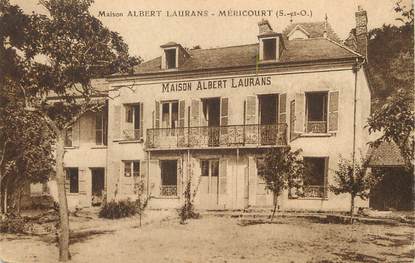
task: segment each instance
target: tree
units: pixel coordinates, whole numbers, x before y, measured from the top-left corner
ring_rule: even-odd
[[[68,209],[65,188],[65,176],[63,163],[64,155],[64,142],[67,131],[84,113],[98,110],[103,106],[102,101],[95,99],[104,95],[91,86],[91,79],[116,72],[130,72],[133,66],[140,62],[140,58],[130,57],[128,53],[128,48],[119,34],[111,31],[103,26],[101,22],[90,14],[88,10],[93,0],[41,0],[41,4],[49,12],[48,16],[44,15],[34,14],[29,17],[30,34],[26,36],[30,39],[25,57],[28,71],[20,85],[20,96],[24,98],[25,109],[37,114],[47,125],[55,140],[55,169],[58,192],[60,224],[59,237],[59,261],[69,261],[69,224]],[[33,59],[33,54],[39,55],[44,60],[44,64]],[[52,95],[54,100],[49,100]]]
[[[274,205],[271,217],[271,221],[273,220],[278,204],[278,196],[286,189],[291,189],[297,187],[304,173],[304,164],[302,158],[300,157],[301,149],[295,151],[291,151],[291,147],[289,145],[288,147],[272,148],[266,153],[263,160],[263,164],[259,166],[258,173],[261,178],[263,178],[266,184],[266,188],[272,192],[274,197]]]
[[[30,26],[30,18],[23,13],[21,9],[5,0],[0,0],[0,7],[0,121],[0,196],[1,212],[8,213],[8,200],[15,201],[16,197],[20,197],[22,186],[28,183],[45,182],[53,172],[53,164],[52,148],[53,140],[40,117],[24,110],[24,100],[21,96],[19,85],[23,82],[27,73],[27,61],[33,58],[32,43],[28,37],[33,31]],[[20,207],[20,198],[17,198],[18,211]],[[24,52],[25,58],[19,54]]]
[[[341,158],[338,164],[338,168],[335,172],[335,184],[329,186],[329,189],[337,195],[344,193],[350,194],[351,198],[350,212],[351,222],[353,222],[353,215],[355,204],[355,198],[358,197],[364,199],[368,198],[370,189],[375,183],[374,177],[368,173],[368,165],[370,161],[370,157],[368,158],[361,158],[360,162],[356,161],[354,162],[345,158]]]
[[[394,10],[402,16],[398,19],[404,24],[398,27],[394,26],[384,26],[380,29],[375,29],[371,31],[371,38],[369,42],[369,65],[370,75],[374,86],[378,90],[374,93],[381,102],[370,117],[368,121],[369,132],[382,132],[382,136],[371,144],[374,148],[384,141],[389,142],[393,142],[397,144],[406,163],[406,167],[408,171],[413,171],[414,161],[414,126],[415,122],[413,98],[414,76],[414,23],[413,4],[409,7],[401,5],[401,2],[397,2]]]

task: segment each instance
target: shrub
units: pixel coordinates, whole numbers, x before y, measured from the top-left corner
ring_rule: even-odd
[[[102,205],[99,213],[99,217],[111,219],[115,219],[127,217],[135,215],[137,213],[137,209],[136,202],[129,200],[122,200],[118,201],[114,201],[106,202]]]
[[[6,215],[3,215],[0,219],[0,232],[3,233],[11,233],[15,234],[20,233],[26,233],[31,228],[31,224],[27,223],[25,219],[19,216],[13,215],[14,214],[10,214]]]

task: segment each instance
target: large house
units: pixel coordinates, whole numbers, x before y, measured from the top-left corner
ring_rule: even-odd
[[[349,210],[349,195],[335,195],[327,189],[334,181],[334,174],[340,156],[351,158],[367,151],[368,132],[364,127],[370,112],[371,93],[365,72],[367,45],[367,13],[360,8],[356,13],[356,27],[346,43],[340,40],[327,21],[308,23],[292,23],[283,31],[274,30],[267,20],[259,22],[258,42],[253,44],[207,49],[187,49],[173,41],[160,46],[160,56],[134,68],[133,74],[108,76],[101,84],[108,93],[107,105],[103,112],[86,114],[72,128],[68,134],[65,161],[67,173],[68,198],[70,206],[90,206],[98,203],[105,192],[108,199],[136,198],[136,185],[139,180],[145,180],[145,194],[150,195],[150,206],[154,208],[173,208],[181,205],[186,181],[191,177],[196,207],[202,209],[237,209],[272,206],[273,198],[258,173],[264,153],[270,148],[290,146],[294,149],[301,148],[304,161],[310,168],[306,172],[301,195],[290,189],[280,196],[280,209]]]

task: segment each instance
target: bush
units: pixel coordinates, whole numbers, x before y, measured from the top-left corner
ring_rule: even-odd
[[[14,214],[11,214],[0,217],[0,232],[3,233],[11,233],[15,234],[20,233],[26,233],[31,228],[31,224],[27,223],[25,219],[19,216],[13,215]]]
[[[132,216],[136,214],[137,214],[137,206],[136,202],[129,200],[122,200],[120,201],[114,201],[106,202],[102,205],[99,213],[99,217],[103,218],[114,219],[122,218]]]

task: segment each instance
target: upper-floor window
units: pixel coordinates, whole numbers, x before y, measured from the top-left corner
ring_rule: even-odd
[[[170,101],[168,102],[161,102],[161,127],[164,128],[174,128],[178,127],[178,101]]]
[[[124,105],[125,113],[125,121],[123,127],[123,138],[126,139],[136,140],[137,139],[141,139],[143,130],[142,129],[143,116],[142,107],[142,103],[140,104],[126,104]]]
[[[327,98],[328,92],[311,92],[306,94],[306,132],[311,133],[327,133]]]
[[[67,189],[68,189],[70,193],[78,193],[79,191],[79,173],[78,168],[66,168],[66,181]]]
[[[107,120],[106,111],[99,111],[101,112],[97,112],[95,116],[95,140],[97,145],[107,145]]]
[[[177,52],[176,48],[172,48],[170,49],[166,49],[164,50],[165,54],[166,64],[166,69],[172,69],[177,67],[176,60],[177,56]]]
[[[123,161],[124,167],[124,176],[128,177],[135,176],[133,177],[138,177],[140,174],[140,161],[136,160],[132,160],[130,161]]]
[[[264,39],[262,40],[263,44],[263,60],[275,60],[276,58],[276,38],[272,38],[268,39]]]
[[[72,144],[72,127],[70,127],[66,129],[65,135],[64,146],[66,147],[70,147],[74,146]]]

